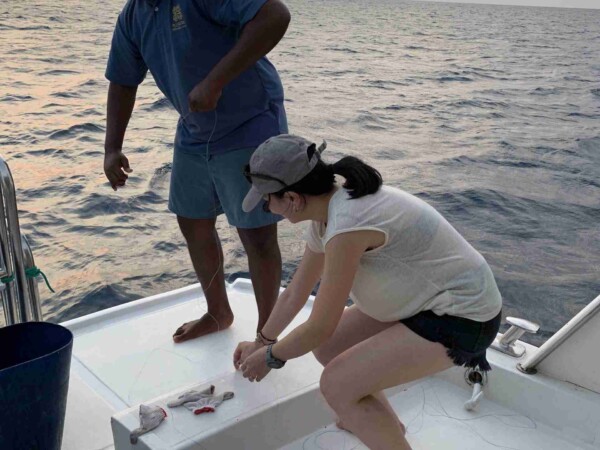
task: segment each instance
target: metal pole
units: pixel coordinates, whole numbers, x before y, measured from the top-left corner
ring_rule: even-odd
[[[1,283],[0,286],[0,296],[2,303],[3,310],[5,318],[5,324],[9,325],[13,324],[14,316],[12,309],[8,290],[5,284]],[[7,273],[4,255],[5,241],[0,239],[0,277],[3,278],[8,276],[8,271]],[[2,202],[0,201],[0,208],[3,208]],[[0,220],[2,220],[1,218],[4,214],[0,214]],[[0,198],[1,200],[1,192],[0,194]]]
[[[16,323],[32,321],[36,320],[35,309],[27,285],[25,274],[24,257],[19,224],[14,182],[9,168],[4,159],[0,156],[0,186],[2,201],[2,223],[0,227],[0,239],[8,245],[3,245],[3,252],[9,253],[12,258],[5,258],[8,275],[14,274],[16,278],[13,282],[9,283],[9,289],[13,302],[13,308],[9,307],[9,312]]]
[[[524,362],[517,365],[518,369],[525,373],[531,374],[536,372],[536,367],[543,361],[572,335],[597,314],[600,313],[600,296],[598,296],[575,316],[564,326],[542,345],[536,353]]]
[[[38,285],[38,277],[31,277],[26,280],[27,288],[32,304],[33,320],[38,321],[43,321],[43,317],[41,309],[40,299]],[[31,248],[25,236],[21,236],[24,253],[24,261],[26,269],[29,269],[36,266]]]
[[[5,202],[4,197],[4,179],[6,171],[2,170],[5,165],[4,161],[0,156],[0,243],[4,272],[4,276],[9,276],[14,274],[14,261],[12,251],[12,246],[10,240],[7,226]],[[18,303],[18,293],[16,280],[4,283],[2,293],[5,322],[7,326],[22,322],[20,319],[21,315]]]

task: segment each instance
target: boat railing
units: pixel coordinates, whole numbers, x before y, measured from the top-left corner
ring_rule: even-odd
[[[527,374],[533,374],[537,372],[536,367],[545,360],[572,336],[587,323],[600,313],[600,295],[585,307],[550,338],[530,357],[517,365],[518,369]]]
[[[18,214],[14,181],[8,165],[0,155],[0,285],[2,290],[1,295],[6,325],[32,321],[43,321],[37,284],[37,275],[27,276],[28,270],[35,267],[32,251],[26,239],[21,236]]]

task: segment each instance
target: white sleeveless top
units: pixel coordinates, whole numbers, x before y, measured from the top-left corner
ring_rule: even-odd
[[[329,240],[338,234],[360,230],[375,230],[385,233],[385,243],[381,246],[362,255],[351,291],[350,297],[362,312],[380,321],[395,321],[412,316],[424,310],[430,310],[439,315],[446,314],[483,322],[494,318],[501,310],[502,300],[491,270],[484,258],[431,206],[422,200],[397,188],[382,186],[377,193],[352,200],[345,189],[341,188],[330,198],[327,225],[312,220],[306,234],[307,244],[312,251],[323,253]]]

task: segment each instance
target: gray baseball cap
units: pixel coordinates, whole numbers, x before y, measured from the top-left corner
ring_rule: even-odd
[[[257,206],[265,195],[277,192],[300,181],[311,172],[316,165],[322,152],[327,146],[325,141],[317,148],[316,144],[301,137],[287,134],[283,134],[268,139],[255,150],[249,162],[249,169],[244,172],[245,176],[251,181],[252,185],[242,204],[242,208],[245,212],[249,212]]]

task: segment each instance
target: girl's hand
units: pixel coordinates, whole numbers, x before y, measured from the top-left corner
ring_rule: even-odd
[[[243,373],[244,378],[248,378],[251,382],[255,381],[259,382],[270,372],[271,368],[268,367],[266,363],[266,348],[261,346],[262,347],[253,353],[239,366]]]
[[[235,369],[239,369],[241,364],[252,354],[259,349],[265,347],[260,343],[255,341],[251,342],[247,341],[244,341],[239,343],[234,353],[233,361]]]

